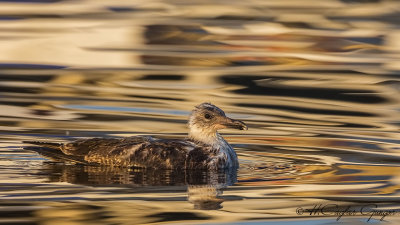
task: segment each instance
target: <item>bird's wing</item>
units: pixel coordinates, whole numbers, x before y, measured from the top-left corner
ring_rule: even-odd
[[[149,141],[153,141],[153,138],[144,136],[133,136],[135,137],[122,138],[124,139],[118,138],[101,138],[83,139],[68,143],[63,145],[61,149],[64,153],[68,155],[85,156],[89,155],[90,153],[97,152],[100,154],[106,154],[111,151],[119,147],[134,146],[142,144]]]
[[[97,163],[105,165],[122,166],[130,166],[151,168],[168,169],[181,168],[185,167],[185,163],[188,153],[196,147],[193,142],[177,140],[142,139],[141,141],[137,141],[137,139],[123,139],[123,141],[107,147],[91,151],[85,156],[85,160],[92,163]]]
[[[129,146],[133,147],[144,143],[153,140],[151,137],[136,136],[122,139],[114,138],[97,138],[78,140],[73,142],[67,143],[53,143],[49,142],[27,141],[23,142],[26,143],[35,145],[37,146],[27,146],[23,149],[34,151],[48,158],[58,161],[68,161],[83,164],[100,164],[95,160],[86,161],[86,157],[91,155],[95,155],[96,152],[101,155],[107,157],[106,155],[113,152],[113,150],[120,148],[124,146]]]
[[[129,167],[158,168],[158,169],[201,168],[207,168],[207,164],[214,155],[210,146],[200,146],[189,140],[168,140],[154,139],[150,137],[137,136],[122,139],[114,138],[97,138],[81,140],[65,144],[61,144],[38,142],[30,142],[41,147],[36,147],[36,151],[45,156],[59,160],[64,160],[92,165],[103,165]]]

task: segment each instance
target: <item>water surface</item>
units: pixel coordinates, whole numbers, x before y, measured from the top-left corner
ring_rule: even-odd
[[[211,224],[365,224],[372,223],[397,224],[400,220],[399,190],[400,186],[399,84],[400,58],[399,3],[395,1],[257,1],[88,1],[0,1],[0,224],[123,224],[156,223]],[[210,173],[206,171],[167,171],[81,166],[55,162],[23,148],[28,140],[63,142],[92,137],[117,137],[148,135],[165,138],[184,138],[187,132],[186,121],[193,106],[203,102],[211,102],[223,109],[231,117],[245,121],[249,127],[248,131],[225,130],[221,132],[237,151],[241,165],[239,170]],[[397,212],[385,217],[370,214],[378,209]],[[337,212],[356,211],[339,217]],[[306,210],[325,207],[315,213]]]

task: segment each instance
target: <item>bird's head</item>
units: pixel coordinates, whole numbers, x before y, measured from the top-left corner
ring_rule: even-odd
[[[215,139],[217,134],[217,130],[228,128],[232,128],[242,130],[248,130],[246,124],[241,121],[232,119],[226,116],[223,110],[214,105],[210,103],[203,103],[196,106],[190,115],[188,125],[190,130],[189,134],[190,138],[207,143],[211,142],[210,140],[214,138]]]

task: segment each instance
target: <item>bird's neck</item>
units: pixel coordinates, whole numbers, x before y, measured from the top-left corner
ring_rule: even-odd
[[[189,138],[194,141],[197,142],[208,145],[214,146],[216,147],[220,145],[223,140],[222,136],[219,135],[216,131],[212,131],[207,129],[203,129],[196,126],[192,126],[189,132]]]
[[[209,130],[204,130],[200,128],[196,127],[191,127],[190,131],[189,132],[189,139],[199,143],[208,145],[212,146],[214,150],[217,150],[217,157],[220,157],[224,159],[226,164],[225,167],[238,167],[239,164],[238,161],[236,153],[233,148],[229,145],[219,133],[215,131],[213,132],[209,132]]]

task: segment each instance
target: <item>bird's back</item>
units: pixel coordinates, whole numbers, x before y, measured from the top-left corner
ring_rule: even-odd
[[[168,140],[154,139],[150,137],[132,137],[128,138],[107,140],[107,139],[96,140],[100,144],[91,150],[84,156],[85,160],[91,163],[96,163],[104,165],[119,166],[127,166],[158,168],[171,169],[178,167],[185,167],[185,162],[188,152],[192,151],[196,147],[194,143],[186,141],[176,140]]]
[[[40,146],[35,148],[25,148],[38,152],[43,155],[50,157],[54,159],[70,161],[91,165],[103,165],[129,167],[138,167],[168,169],[178,169],[182,168],[189,169],[207,169],[211,160],[216,157],[216,151],[210,146],[200,145],[189,140],[171,140],[155,139],[150,137],[137,136],[122,139],[114,138],[97,138],[81,140],[65,144],[59,144],[39,142],[28,142]]]

